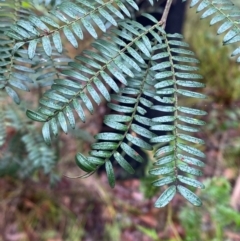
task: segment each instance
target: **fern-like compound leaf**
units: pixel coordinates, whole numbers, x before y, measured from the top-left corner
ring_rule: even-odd
[[[198,63],[198,61],[194,56],[193,52],[187,49],[188,45],[184,42],[179,34],[163,35],[163,47],[159,47],[159,52],[153,59],[160,59],[164,55],[164,62],[157,63],[153,62],[151,68],[157,71],[155,78],[157,82],[155,86],[158,98],[154,98],[162,103],[164,98],[171,98],[172,101],[163,105],[155,105],[150,108],[160,112],[160,117],[156,117],[151,120],[156,124],[151,125],[151,130],[167,131],[169,134],[160,135],[150,139],[151,143],[167,143],[166,146],[160,147],[154,155],[156,160],[154,167],[150,172],[151,175],[161,176],[161,178],[152,184],[156,186],[172,185],[164,191],[155,204],[156,207],[162,207],[168,204],[177,191],[185,198],[193,204],[198,206],[202,203],[198,197],[185,187],[178,184],[180,183],[194,187],[203,188],[204,186],[198,181],[187,176],[186,177],[182,174],[188,175],[201,176],[202,172],[198,169],[189,165],[194,165],[200,167],[204,166],[203,162],[191,156],[205,157],[204,155],[196,146],[204,144],[203,140],[191,135],[199,130],[193,125],[202,125],[205,123],[195,117],[202,116],[207,112],[197,109],[179,105],[180,98],[186,97],[197,98],[205,98],[206,96],[201,93],[187,89],[203,87],[201,83],[197,81],[203,77],[194,72],[197,68],[191,66],[187,67],[187,63]],[[184,67],[179,67],[183,64],[184,62]],[[193,57],[185,57],[189,55]],[[168,115],[163,115],[167,112]],[[189,115],[194,117],[189,117]]]
[[[203,0],[205,1],[197,0],[192,0],[190,6],[192,7],[196,5],[197,5],[197,12],[199,12],[203,11],[201,18],[204,18],[211,17],[210,24],[211,25],[220,24],[220,26],[217,31],[217,34],[226,34],[223,38],[223,44],[225,45],[240,42],[240,27],[239,23],[240,9],[231,2],[232,1],[226,0],[219,0],[221,1],[213,0]],[[237,62],[240,62],[239,52],[238,48],[237,48],[233,51],[232,56],[237,56]]]
[[[29,14],[29,11],[22,6],[21,1],[16,0],[10,0],[6,3],[0,3],[1,24],[0,31],[0,53],[1,57],[0,70],[0,89],[5,91],[18,105],[20,103],[20,99],[17,93],[16,89],[25,91],[29,91],[28,83],[32,83],[33,81],[30,75],[35,73],[34,69],[30,68],[36,63],[32,60],[29,60],[27,55],[22,51],[22,47],[24,43],[23,41],[16,42],[20,37],[18,36],[26,37],[30,36],[23,27],[26,27],[26,22],[25,20]],[[5,31],[9,31],[9,34],[5,34]],[[17,31],[16,35],[12,31]],[[30,28],[31,32],[33,30]]]
[[[28,45],[29,58],[33,58],[35,54],[36,45],[42,44],[46,54],[51,57],[52,53],[52,46],[54,45],[57,51],[61,53],[62,51],[62,38],[60,33],[62,30],[66,38],[75,48],[78,48],[78,43],[77,38],[81,39],[85,38],[83,34],[85,30],[94,38],[98,38],[98,34],[95,27],[97,27],[104,32],[106,31],[106,21],[115,26],[117,26],[116,18],[124,19],[124,14],[130,17],[130,13],[127,8],[126,4],[138,10],[137,4],[133,0],[121,1],[111,0],[105,1],[80,1],[74,2],[65,0],[47,14],[39,17],[35,15],[30,15],[27,20],[21,20],[11,26],[10,30],[6,32],[6,35],[15,40],[16,43],[21,42]],[[119,9],[114,6],[116,4]]]
[[[111,39],[111,36],[105,34],[103,38],[97,40],[92,44],[94,50],[85,50],[82,55],[76,57],[74,62],[69,62],[67,66],[63,65],[64,68],[58,72],[49,72],[38,77],[38,81],[44,77],[58,77],[54,82],[50,90],[47,91],[40,100],[40,107],[37,111],[28,111],[27,115],[35,120],[51,122],[52,118],[58,122],[64,132],[67,133],[68,129],[67,121],[73,129],[75,126],[75,119],[73,111],[74,109],[82,121],[85,121],[84,109],[87,109],[90,113],[94,113],[94,102],[99,105],[103,96],[109,102],[111,99],[107,85],[116,93],[120,93],[120,89],[114,77],[123,84],[130,87],[124,88],[121,95],[112,95],[112,99],[121,103],[135,103],[135,98],[124,96],[122,94],[134,93],[139,94],[139,89],[135,88],[136,84],[141,85],[141,80],[133,82],[133,89],[126,76],[133,77],[135,71],[141,71],[142,67],[147,67],[142,57],[146,58],[147,54],[142,50],[142,46],[145,46],[145,42],[150,43],[146,36],[149,31],[154,29],[158,24],[148,29],[141,25],[134,31],[136,25],[134,21],[129,21],[125,30],[125,24],[119,23],[120,28],[117,30],[115,38]],[[129,113],[133,113],[133,108],[112,103],[108,103],[108,107],[118,112]],[[122,33],[131,34],[131,42],[122,46],[118,40]],[[142,56],[139,62],[138,55],[129,56],[124,53],[132,46],[140,51]],[[144,142],[137,137],[125,136],[140,147],[147,146]],[[119,130],[123,130],[127,127],[120,123],[116,124],[106,120],[106,124]],[[133,127],[137,133],[145,133],[144,136],[149,135],[150,132],[142,129],[137,125]],[[48,125],[49,129],[54,135],[58,134],[56,125]],[[138,100],[149,107],[153,104],[142,97]],[[138,105],[135,110],[142,115],[147,111]],[[48,132],[44,131],[45,135],[45,139],[49,142]],[[140,47],[136,42],[141,43]],[[150,47],[148,45],[144,50]],[[55,131],[51,130],[53,126]],[[147,148],[152,149],[149,145]],[[66,57],[63,61],[67,61]],[[149,92],[144,94],[149,95]],[[54,59],[50,61],[54,62]]]

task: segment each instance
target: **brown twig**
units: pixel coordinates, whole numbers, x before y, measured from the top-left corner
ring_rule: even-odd
[[[166,23],[167,19],[171,6],[173,2],[173,0],[167,0],[167,2],[162,16],[160,21],[159,22],[163,29],[166,27]]]

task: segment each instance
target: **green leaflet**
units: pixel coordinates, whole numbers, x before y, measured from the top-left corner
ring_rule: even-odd
[[[155,65],[150,69],[153,70],[161,70],[167,68],[171,66],[171,62],[170,64],[167,60],[166,62],[163,62]],[[170,75],[172,75],[172,72],[170,72]]]
[[[94,83],[97,87],[98,89],[106,100],[108,101],[112,100],[111,99],[110,95],[107,89],[101,81],[97,78],[95,78],[93,82],[94,82]]]
[[[44,140],[49,146],[51,143],[50,131],[49,122],[45,122],[42,129],[42,132]]]
[[[150,170],[149,173],[152,175],[162,175],[172,173],[174,172],[174,168],[172,167],[161,167],[159,168],[155,168]]]
[[[33,40],[29,42],[28,51],[28,55],[31,60],[33,58],[35,54],[38,41],[37,40]]]
[[[40,122],[45,122],[47,120],[46,117],[45,118],[42,114],[41,116],[38,112],[30,111],[32,110],[28,110],[27,109],[26,114],[30,119]]]
[[[126,135],[127,140],[134,144],[135,145],[147,150],[151,150],[153,149],[151,145],[141,139],[137,137],[135,137],[129,134]]]
[[[125,143],[122,143],[121,146],[122,150],[126,152],[125,153],[131,157],[135,160],[139,162],[143,162],[143,158],[131,147]]]
[[[167,153],[172,153],[170,152],[174,151],[174,146],[165,146],[160,148],[155,152],[154,156],[156,159],[156,157],[165,155]]]
[[[175,107],[171,106],[161,106],[158,105],[154,106],[150,109],[157,110],[163,112],[174,112],[176,110]]]
[[[83,122],[85,122],[85,115],[83,110],[81,106],[78,101],[79,100],[74,99],[72,103],[73,103],[73,106],[78,115]]]
[[[100,143],[95,143],[91,145],[93,149],[100,150],[112,150],[116,148],[117,147],[117,143],[111,142],[98,142]]]
[[[42,38],[42,43],[45,53],[49,56],[51,56],[52,52],[52,47],[48,36],[46,36]],[[33,54],[33,53],[34,52],[30,53]],[[30,56],[33,57],[33,55]]]
[[[162,135],[164,136],[160,136],[151,138],[150,142],[151,141],[153,143],[157,143],[168,142],[173,141],[176,137],[173,135]]]
[[[92,37],[97,38],[98,36],[94,28],[89,21],[86,21],[83,17],[82,21],[83,25],[86,29],[91,35]],[[99,22],[99,18],[98,21],[95,16],[94,20],[98,22]],[[102,26],[101,23],[100,26]]]
[[[135,124],[132,124],[131,127],[132,130],[136,133],[140,135],[149,139],[155,136],[156,136],[156,135],[147,129]]]
[[[198,188],[204,189],[204,185],[198,181],[194,179],[180,175],[177,176],[177,177],[179,181],[188,185]]]
[[[67,133],[68,132],[67,123],[63,113],[61,111],[58,115],[58,120],[61,127],[64,132]]]
[[[173,131],[176,127],[172,125],[155,125],[150,128],[152,130],[169,131]]]
[[[151,184],[154,186],[161,186],[169,184],[177,180],[176,179],[175,177],[167,176],[169,177],[165,177],[155,181]]]
[[[193,147],[188,146],[183,144],[178,143],[177,145],[179,149],[180,149],[190,154],[201,157],[203,157],[204,159],[205,155],[205,154],[197,149]]]
[[[77,23],[73,23],[72,26],[73,31],[77,37],[81,40],[85,37],[84,36],[81,28],[79,24]]]
[[[163,165],[171,162],[174,161],[174,155],[170,155],[163,157],[157,160],[154,164],[155,165],[159,166],[157,165]]]
[[[183,140],[184,140],[198,144],[204,144],[205,143],[202,139],[190,136],[191,135],[182,134],[178,134],[178,137]]]
[[[105,167],[108,179],[109,185],[113,188],[115,185],[115,177],[113,167],[111,162],[110,161],[106,161],[105,163]]]
[[[131,118],[130,116],[119,115],[117,114],[109,114],[111,115],[106,115],[104,116],[104,120],[108,121],[121,122],[128,122],[132,119]]]
[[[109,21],[112,25],[117,26],[117,23],[113,17],[106,11],[102,8],[101,9],[100,7],[99,12],[102,16],[103,17]]]
[[[178,110],[184,113],[195,115],[206,115],[207,113],[207,112],[200,110],[192,108],[184,107],[178,107]]]
[[[92,104],[90,100],[86,94],[85,93],[81,93],[80,96],[80,97],[87,108],[91,114],[93,113],[94,109]]]
[[[50,120],[50,126],[52,131],[54,135],[54,136],[58,136],[58,127],[57,122],[55,118],[54,118]]]
[[[115,82],[106,72],[102,71],[100,73],[102,77],[111,88],[117,93],[119,92],[119,89],[116,83]]]
[[[205,125],[205,122],[194,118],[183,116],[178,116],[178,119],[183,122],[196,125]]]
[[[202,176],[202,172],[200,170],[190,167],[187,165],[185,165],[179,164],[178,167],[181,171],[191,174],[191,175]]]
[[[76,39],[71,31],[69,27],[67,27],[67,26],[63,28],[63,31],[65,35],[68,40],[73,46],[73,47],[78,48],[78,43]]]
[[[123,139],[123,135],[119,134],[111,133],[104,132],[106,133],[100,133],[95,136],[96,139],[99,140],[113,140],[118,141],[116,140],[121,140]]]
[[[126,131],[128,129],[127,125],[122,124],[111,120],[104,120],[104,124],[105,124],[113,129],[124,131]]]
[[[178,85],[186,87],[195,88],[201,88],[205,87],[205,84],[194,81],[186,81],[182,80],[178,80],[176,81],[177,85]]]
[[[114,155],[114,157],[115,159],[122,168],[131,174],[134,174],[135,171],[129,163],[123,158],[119,152],[115,152]]]
[[[104,164],[104,160],[100,158],[89,156],[87,159],[89,163],[90,163],[97,166],[100,165]]]
[[[73,130],[74,128],[75,130],[75,120],[72,110],[69,106],[66,106],[65,111],[64,111],[66,116],[68,119],[69,123]]]
[[[90,85],[89,86],[88,84],[87,89],[91,96],[94,101],[99,105],[101,102],[101,100],[98,94],[94,88]]]
[[[16,104],[20,104],[20,99],[18,95],[15,90],[10,87],[6,86],[5,89],[8,95],[13,99]]]
[[[199,93],[191,91],[185,90],[181,89],[183,90],[177,90],[178,93],[188,97],[196,98],[200,98],[202,99],[206,98],[206,95]]]
[[[197,132],[200,130],[197,128],[190,127],[185,125],[177,124],[177,128],[179,128],[181,130],[189,132]]]
[[[176,193],[176,186],[169,186],[171,187],[167,187],[169,188],[165,190],[157,200],[155,203],[155,207],[160,208],[165,206],[172,200]]]
[[[202,204],[201,200],[192,192],[188,189],[183,186],[179,185],[177,187],[178,192],[187,200],[191,203],[196,206],[201,206]]]
[[[94,171],[95,168],[94,165],[91,164],[85,156],[80,153],[79,152],[76,156],[75,160],[77,165],[78,165],[83,171],[88,172]]]
[[[152,119],[153,122],[157,122],[158,124],[158,122],[162,123],[167,122],[171,122],[175,120],[175,117],[173,116],[163,116],[161,117],[156,117]]]
[[[110,103],[108,103],[108,107],[118,112],[127,113],[132,113],[134,109],[131,107],[124,106]]]
[[[96,157],[104,158],[108,158],[106,159],[110,158],[112,153],[108,151],[102,150],[93,150],[89,153],[93,156]]]
[[[11,79],[10,79],[8,83],[12,86],[18,88],[18,89],[26,91],[30,91],[28,87],[23,83],[19,81]]]

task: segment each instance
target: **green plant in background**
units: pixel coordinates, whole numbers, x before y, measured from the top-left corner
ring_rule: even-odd
[[[218,36],[215,35],[214,32],[218,31],[217,26],[210,26],[215,31],[208,31],[209,27],[208,22],[200,20],[195,16],[193,12],[189,11],[187,18],[190,21],[186,21],[185,29],[184,33],[187,41],[191,43],[191,48],[196,54],[197,58],[201,60],[200,65],[199,73],[204,76],[211,76],[211,78],[206,79],[202,80],[208,85],[208,89],[210,99],[209,101],[213,100],[220,105],[223,105],[227,107],[234,101],[238,100],[239,94],[240,81],[239,72],[239,67],[237,63],[232,59],[228,58],[229,54],[238,45],[234,45],[227,46],[220,48],[222,44]],[[194,32],[194,34],[192,34],[191,26],[194,25],[199,26]],[[212,64],[205,64],[210,63]]]
[[[185,230],[185,241],[194,241],[203,240],[209,241],[220,240],[224,240],[224,232],[229,229],[234,230],[239,230],[240,222],[240,214],[235,210],[229,206],[229,200],[231,188],[230,184],[225,178],[216,177],[211,179],[207,179],[204,183],[206,188],[201,193],[200,198],[204,201],[205,205],[200,209],[191,209],[187,206],[182,209],[180,215],[181,224],[182,224]],[[195,224],[198,223],[198,226]]]
[[[54,169],[56,165],[57,156],[54,152],[54,150],[45,144],[43,139],[39,130],[34,127],[33,123],[29,123],[29,119],[25,115],[22,107],[19,108],[14,104],[2,99],[1,122],[2,133],[1,137],[2,141],[1,149],[0,176],[9,175],[13,176],[17,176],[20,178],[25,178],[31,176],[36,171],[34,170],[42,169],[46,175],[50,174],[50,179],[51,183],[55,183],[58,178],[58,176],[54,173]],[[9,132],[7,144],[6,142],[5,144],[6,132]]]
[[[131,19],[131,8],[138,10],[138,6],[134,0],[63,1],[48,12],[43,11],[37,16],[33,9],[20,0],[11,0],[0,4],[2,11],[9,12],[7,16],[3,13],[0,38],[1,66],[1,93],[5,92],[19,105],[20,99],[17,90],[29,91],[28,83],[40,83],[40,96],[37,110],[27,110],[27,116],[34,121],[43,123],[42,132],[45,142],[50,146],[53,136],[59,136],[60,129],[67,134],[69,128],[78,128],[78,121],[86,122],[86,111],[93,113],[98,105],[104,100],[113,113],[104,116],[104,124],[112,129],[110,131],[97,134],[89,156],[77,152],[76,157],[77,165],[87,173],[81,177],[92,175],[101,165],[105,165],[108,180],[111,187],[115,186],[115,179],[112,158],[124,169],[131,174],[135,171],[123,156],[127,155],[138,162],[142,162],[142,158],[134,148],[136,146],[152,152],[155,146],[159,146],[154,153],[154,167],[149,173],[160,178],[152,183],[158,187],[169,185],[156,202],[155,207],[162,207],[168,204],[177,192],[194,205],[200,206],[202,200],[187,187],[204,188],[204,184],[191,177],[203,175],[199,169],[205,165],[200,159],[205,157],[201,146],[205,142],[194,135],[205,122],[198,118],[205,115],[205,111],[185,106],[185,98],[205,99],[205,95],[196,91],[206,85],[198,81],[203,78],[198,72],[198,61],[181,34],[168,34],[164,30],[172,0],[167,0],[161,19],[156,19],[148,13],[142,14],[153,22],[150,26],[144,26]],[[191,7],[197,5],[197,12],[203,11],[202,18],[211,17],[211,25],[222,23],[217,31],[219,35],[227,30],[223,40],[224,44],[240,42],[239,33],[240,28],[237,21],[240,11],[228,0],[191,0]],[[91,45],[91,49],[86,49],[73,59],[69,59],[64,51],[63,39],[77,49],[87,34],[96,39]],[[33,140],[29,136],[22,139],[28,151],[31,163],[39,157],[31,154],[35,146]],[[159,113],[159,117],[150,119],[145,115],[151,109]],[[236,48],[231,55],[239,56],[240,48]],[[158,1],[149,0],[152,5]],[[46,91],[42,86],[50,86]],[[4,130],[0,141],[4,140]],[[110,88],[115,93],[111,95]],[[153,98],[157,104],[152,103]]]

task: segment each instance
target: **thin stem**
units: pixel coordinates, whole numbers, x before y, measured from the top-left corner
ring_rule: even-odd
[[[167,220],[165,230],[169,227],[170,227],[175,237],[176,241],[182,241],[182,239],[179,234],[178,231],[175,226],[172,220],[172,206],[170,205],[168,205],[167,214]]]
[[[175,176],[176,178],[178,174],[177,161],[178,157],[177,156],[177,142],[178,132],[177,128],[178,120],[178,109],[177,111],[178,103],[178,95],[176,91],[175,91],[174,94],[174,108],[175,106],[174,119],[175,117],[174,124],[175,128],[173,132],[174,136],[175,136],[174,145],[174,168]],[[169,43],[167,38],[166,37],[165,41],[167,45],[167,51],[169,54],[169,61],[171,64],[171,70],[173,74],[174,88],[176,90],[177,90],[178,87],[176,83],[177,80],[175,74],[175,70],[173,66],[174,66],[172,55]],[[177,185],[177,181],[176,179],[176,183]]]
[[[165,29],[166,25],[167,18],[172,4],[173,0],[167,0],[167,2],[162,16],[160,21],[159,22],[162,28]]]

